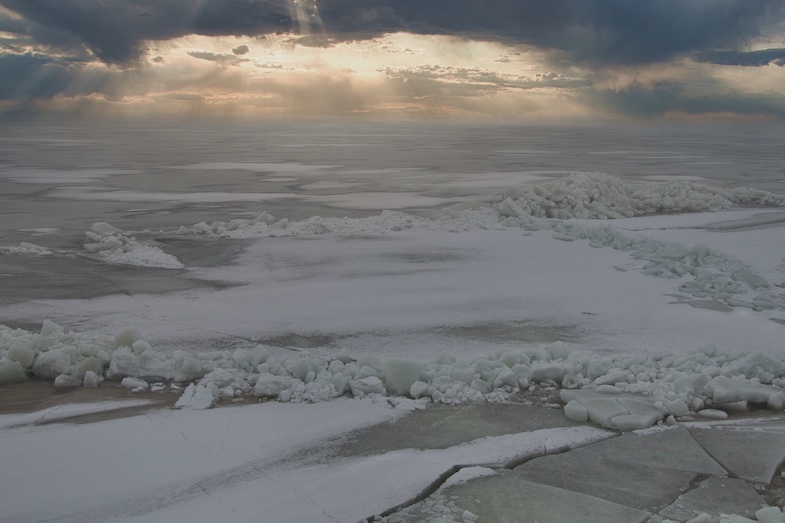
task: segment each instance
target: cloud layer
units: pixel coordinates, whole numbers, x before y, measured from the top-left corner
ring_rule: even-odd
[[[446,34],[477,38],[496,39],[565,51],[577,62],[594,64],[643,64],[668,60],[683,54],[733,49],[760,34],[763,27],[785,20],[785,8],[780,0],[448,0],[318,0],[318,12],[327,34],[339,40],[371,37],[390,32],[404,31],[421,34]],[[0,4],[24,16],[37,40],[55,45],[83,45],[105,62],[124,63],[140,57],[146,40],[166,40],[190,34],[211,35],[260,35],[273,32],[297,30],[303,23],[298,18],[316,15],[315,7],[298,11],[292,0],[1,0]]]
[[[374,104],[395,108],[454,109],[505,114],[513,107],[539,112],[556,98],[579,113],[597,112],[650,117],[672,112],[757,114],[785,118],[785,74],[785,2],[781,0],[0,0],[0,102],[85,98],[109,100],[148,99],[205,103],[229,97],[251,104],[277,104],[287,111],[297,106],[330,112],[322,104],[334,104],[333,112],[370,110]],[[407,48],[394,51],[410,55],[411,60],[388,63],[393,52],[382,41],[394,34],[425,35],[441,39],[425,52]],[[374,81],[354,70],[354,63],[325,65],[328,52],[356,60],[359,52],[380,54]],[[272,58],[307,47],[313,52],[296,65]],[[479,56],[468,48],[473,41],[499,50],[496,57]],[[265,41],[290,42],[261,57]],[[196,44],[199,36],[227,42],[225,46]],[[179,46],[180,54],[167,56],[166,49]],[[452,55],[465,54],[463,63]]]

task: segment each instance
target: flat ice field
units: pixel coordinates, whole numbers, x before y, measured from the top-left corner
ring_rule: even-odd
[[[0,303],[0,383],[9,398],[32,379],[51,380],[63,399],[75,390],[94,389],[114,398],[0,415],[0,521],[197,521],[356,521],[375,516],[393,521],[473,521],[494,515],[520,521],[508,498],[503,512],[485,512],[467,500],[486,498],[471,486],[501,483],[490,491],[504,493],[511,474],[557,506],[563,504],[542,478],[517,467],[539,456],[592,445],[631,431],[686,431],[720,464],[694,466],[664,498],[604,497],[575,486],[567,489],[601,521],[687,520],[706,512],[705,522],[721,516],[686,496],[708,476],[761,483],[777,493],[780,425],[750,428],[772,435],[762,450],[774,468],[746,473],[725,462],[700,423],[717,423],[758,412],[782,416],[785,402],[785,197],[771,188],[746,188],[725,171],[716,182],[693,174],[620,176],[586,171],[570,174],[551,169],[488,173],[420,173],[411,166],[364,175],[338,167],[343,157],[293,162],[275,157],[263,161],[206,161],[169,166],[170,177],[151,184],[149,165],[72,169],[0,165],[0,183],[41,211],[31,218],[14,212],[0,239],[0,271],[5,284]],[[777,499],[765,496],[722,509],[724,513],[770,521],[755,511]],[[153,392],[173,399],[174,409],[144,407]],[[630,163],[640,152],[604,151]],[[552,512],[553,522],[578,517],[567,512]],[[495,150],[509,170],[509,148]],[[87,218],[64,212],[81,205]]]

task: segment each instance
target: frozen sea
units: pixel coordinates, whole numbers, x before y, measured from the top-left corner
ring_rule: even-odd
[[[781,412],[785,406],[785,163],[783,125],[598,125],[497,125],[472,123],[288,121],[252,124],[41,120],[0,124],[0,378],[5,405],[0,423],[0,492],[0,521],[204,521],[361,521],[411,500],[457,464],[510,462],[540,447],[577,447],[626,431],[699,419],[720,420],[758,406]],[[499,414],[504,429],[487,427],[476,405],[525,409],[531,402],[551,407],[562,421],[521,428],[519,419],[539,416],[523,410]],[[473,521],[473,512],[453,507],[438,521]],[[396,422],[395,440],[413,441],[388,448],[381,425]],[[30,504],[30,491],[43,488],[57,493]],[[57,401],[42,400],[39,380],[47,380],[47,393]],[[339,444],[366,433],[349,452]],[[422,425],[440,429],[416,437]],[[127,408],[128,416],[106,415]]]

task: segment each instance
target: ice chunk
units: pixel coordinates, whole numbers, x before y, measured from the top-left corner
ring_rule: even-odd
[[[50,320],[47,319],[43,321],[42,327],[40,333],[43,337],[62,334],[64,331],[63,327]]]
[[[11,346],[6,355],[10,359],[19,363],[24,368],[30,368],[35,357],[35,354],[32,349],[19,344],[15,344]]]
[[[700,417],[711,419],[720,420],[725,420],[729,417],[726,411],[715,409],[702,409],[695,414]]]
[[[560,363],[535,363],[531,365],[531,370],[532,374],[531,381],[539,383],[550,380],[556,383],[561,383],[563,380],[565,375],[565,371]]]
[[[86,371],[84,376],[83,383],[84,388],[97,388],[100,381],[99,376],[94,372],[90,370]]]
[[[595,379],[595,383],[599,386],[604,385],[614,385],[620,382],[627,382],[631,381],[630,374],[626,371],[616,371],[599,377]]]
[[[200,410],[207,409],[213,406],[219,400],[220,391],[214,383],[209,383],[206,385],[198,385],[190,384],[185,390],[182,395],[175,404],[173,408],[186,408]]]
[[[141,335],[137,329],[131,327],[124,329],[117,334],[114,339],[114,347],[117,348],[125,346],[126,347],[133,347],[135,342],[141,339]]]
[[[564,406],[564,411],[566,418],[572,421],[579,422],[584,422],[588,421],[589,417],[588,410],[579,402],[575,400],[571,400]]]
[[[493,382],[493,388],[501,388],[507,386],[514,387],[518,385],[518,379],[511,369],[505,366],[499,373],[496,377]]]
[[[616,429],[616,425],[611,420],[618,416],[628,415],[628,410],[612,398],[593,398],[580,401],[588,411],[588,416],[591,421],[604,427]]]
[[[732,279],[736,281],[743,282],[755,288],[769,288],[770,286],[769,282],[766,279],[759,275],[751,272],[740,271],[732,274]]]
[[[778,392],[773,394],[769,397],[767,401],[767,405],[770,409],[777,410],[781,410],[785,409],[785,392]]]
[[[144,380],[135,378],[127,377],[121,381],[121,385],[126,388],[134,392],[139,392],[149,389],[149,384]]]
[[[763,508],[755,512],[755,516],[760,523],[781,523],[785,522],[785,514],[777,507],[771,506],[769,507]]]
[[[121,233],[123,231],[111,225],[106,222],[95,222],[91,228],[91,231],[99,235],[103,236],[107,236]]]
[[[423,365],[415,361],[402,359],[391,359],[386,362],[384,375],[386,387],[389,392],[399,395],[407,395],[410,391],[415,382],[419,381],[422,371]]]
[[[0,386],[8,385],[27,381],[28,379],[24,369],[18,361],[13,361],[0,365]]]
[[[258,397],[266,397],[273,398],[278,397],[281,392],[288,387],[292,380],[291,378],[283,376],[276,376],[268,374],[262,374],[258,378],[254,388],[254,394]]]
[[[710,381],[709,385],[713,393],[713,398],[716,403],[726,403],[744,400],[752,403],[761,404],[767,403],[769,397],[774,394],[781,392],[781,390],[774,387],[759,384],[738,378],[730,378],[723,376],[718,376]]]
[[[684,416],[688,415],[690,412],[688,407],[685,402],[679,399],[677,399],[667,403],[665,406],[668,413],[677,417]]]
[[[409,394],[411,397],[416,399],[427,395],[429,389],[429,385],[422,381],[417,381],[412,384],[409,391]]]
[[[103,362],[98,358],[90,356],[85,358],[77,364],[74,370],[74,377],[82,380],[88,371],[95,373],[97,375],[101,375],[103,372]]]
[[[83,386],[82,380],[69,375],[61,374],[56,377],[54,381],[54,386],[57,388],[74,388]]]
[[[677,392],[688,393],[692,395],[702,393],[704,388],[708,384],[710,377],[702,373],[700,374],[689,375],[678,378],[674,381],[674,388]]]
[[[560,398],[568,404],[576,401],[586,409],[589,420],[604,427],[624,431],[645,428],[654,424],[663,417],[663,413],[655,407],[654,400],[645,396],[621,393],[617,388],[614,393],[606,393],[599,390],[594,391],[590,390],[561,390]],[[576,417],[582,415],[574,404],[570,409]],[[610,387],[606,384],[603,388]],[[565,406],[565,416],[567,414]]]
[[[597,358],[589,361],[586,373],[586,377],[591,380],[594,380],[610,371],[613,367],[613,361],[609,358]]]
[[[39,353],[32,365],[32,371],[36,376],[44,378],[53,379],[62,374],[72,374],[72,366],[71,358],[68,353],[61,349],[52,349],[48,351]]]
[[[357,380],[350,380],[349,385],[353,396],[357,397],[369,394],[386,394],[384,383],[377,377],[373,376],[370,376],[365,378]]]

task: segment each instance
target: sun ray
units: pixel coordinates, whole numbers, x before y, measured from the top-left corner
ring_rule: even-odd
[[[319,13],[316,0],[289,0],[289,6],[290,16],[296,23],[299,33],[305,36],[309,35],[315,32],[324,32],[324,27],[323,22]]]

